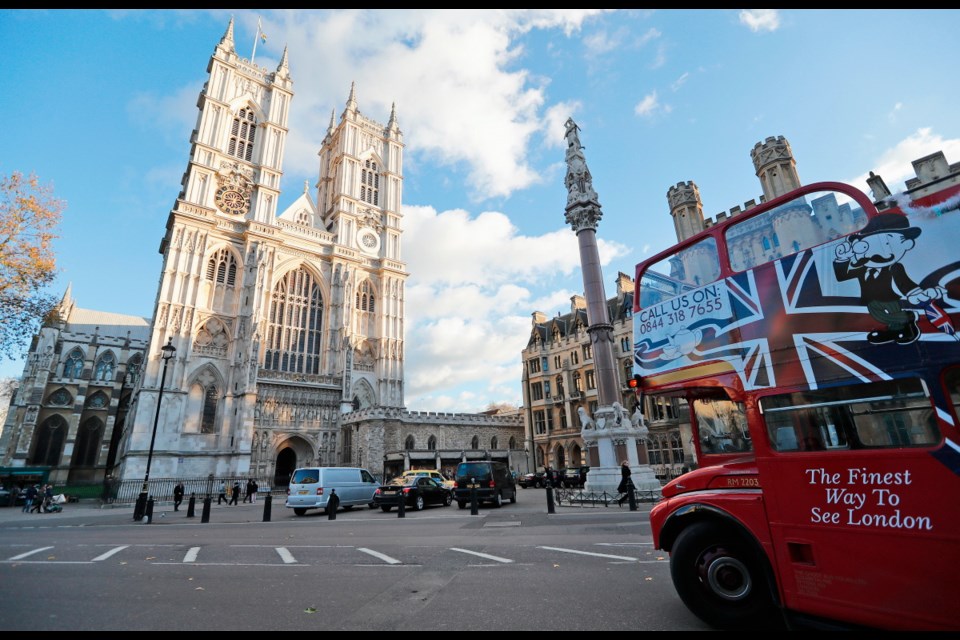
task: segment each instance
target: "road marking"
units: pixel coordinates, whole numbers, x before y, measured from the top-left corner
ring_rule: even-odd
[[[365,548],[357,548],[358,551],[371,555],[380,559],[389,564],[402,564],[401,561],[381,553]]]
[[[473,555],[498,562],[503,563],[513,563],[513,560],[477,552],[459,548],[451,548],[451,550]]]
[[[202,547],[191,547],[184,556],[183,563],[190,563],[195,562]]]
[[[620,560],[631,561],[637,561],[637,559],[632,557],[621,556],[576,550],[544,546],[540,546],[541,549],[558,551],[566,553],[576,554]]]
[[[109,558],[119,552],[129,547],[129,545],[123,545],[110,550],[92,559],[92,561],[100,561],[105,560]]]
[[[48,547],[43,547],[9,558],[9,560],[13,561],[22,559],[41,552],[55,548],[52,546],[46,546]]]
[[[282,547],[278,547],[274,549],[280,556],[284,563],[288,564],[292,564],[297,562],[296,558],[291,554],[287,548]]]

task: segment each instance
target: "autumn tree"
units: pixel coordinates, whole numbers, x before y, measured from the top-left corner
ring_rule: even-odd
[[[57,236],[55,231],[60,222],[65,203],[53,196],[52,186],[41,185],[35,174],[25,178],[19,171],[7,176],[0,176],[0,358],[18,359],[42,321],[52,313],[57,302],[57,298],[43,291],[56,277],[56,263],[52,243]]]

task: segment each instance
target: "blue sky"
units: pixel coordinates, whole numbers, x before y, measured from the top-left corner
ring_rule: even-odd
[[[960,88],[949,52],[960,26],[960,12],[947,10],[22,10],[0,9],[2,52],[0,174],[35,172],[67,204],[56,247],[60,272],[52,293],[61,294],[70,282],[79,307],[151,316],[162,258],[157,250],[184,171],[208,59],[233,15],[238,54],[251,57],[259,17],[268,41],[257,45],[255,62],[273,71],[286,45],[294,85],[281,210],[318,177],[317,155],[332,111],[341,114],[353,81],[361,113],[385,124],[394,103],[404,139],[404,257],[410,273],[406,295],[406,406],[412,410],[480,412],[492,402],[522,403],[520,353],[528,341],[533,311],[564,314],[583,286],[575,234],[564,221],[563,121],[574,117],[604,213],[598,231],[606,293],[613,296],[618,271],[632,275],[636,263],[676,241],[665,194],[677,181],[697,182],[708,217],[761,196],[749,151],[768,136],[786,136],[793,150],[802,183],[842,180],[869,194],[864,178],[872,169],[895,193],[903,189],[913,160],[942,149],[950,163],[960,162]],[[23,362],[3,360],[0,377],[19,377]]]

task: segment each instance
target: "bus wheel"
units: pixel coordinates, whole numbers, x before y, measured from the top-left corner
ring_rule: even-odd
[[[710,522],[697,522],[684,529],[677,538],[671,552],[671,575],[678,594],[689,609],[705,622],[720,629],[746,629],[769,624],[772,616],[776,613],[763,564],[742,537],[726,528]]]

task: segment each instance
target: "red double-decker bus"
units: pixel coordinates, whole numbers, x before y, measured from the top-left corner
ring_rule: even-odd
[[[688,403],[696,468],[667,484],[650,514],[655,547],[669,552],[673,582],[682,601],[703,621],[722,629],[762,627],[779,618],[791,625],[859,627],[896,630],[958,630],[960,615],[953,608],[960,599],[960,438],[957,407],[960,402],[960,341],[954,329],[960,319],[960,185],[881,211],[859,190],[841,183],[814,183],[718,223],[637,266],[634,311],[634,381],[642,395],[680,397]]]

